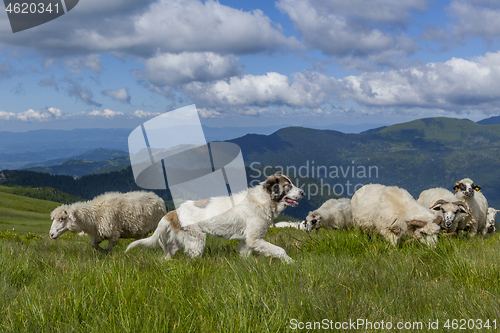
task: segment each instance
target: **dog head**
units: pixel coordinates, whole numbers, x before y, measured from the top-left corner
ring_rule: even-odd
[[[322,217],[320,213],[316,211],[310,211],[306,218],[306,231],[309,232],[315,229],[316,229],[317,232],[320,227],[321,227],[321,219]]]
[[[453,188],[456,193],[457,193],[457,197],[461,200],[466,197],[470,198],[474,196],[475,191],[480,191],[481,187],[477,185],[470,179],[466,178],[456,182]]]
[[[287,206],[294,207],[298,205],[298,201],[305,195],[304,191],[294,185],[290,177],[280,174],[276,174],[267,178],[262,184],[262,185],[265,190],[270,196],[272,200],[278,203],[283,204],[283,209]]]

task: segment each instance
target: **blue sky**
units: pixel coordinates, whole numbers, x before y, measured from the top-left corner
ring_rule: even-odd
[[[55,20],[34,28],[13,34],[6,13],[0,14],[0,130],[22,131],[48,128],[69,129],[83,127],[133,127],[161,113],[194,103],[203,117],[203,123],[213,127],[288,125],[323,126],[337,123],[350,124],[390,124],[424,117],[443,116],[476,120],[500,114],[500,3],[491,0],[442,1],[404,0],[360,0],[198,1],[81,0],[73,10]]]

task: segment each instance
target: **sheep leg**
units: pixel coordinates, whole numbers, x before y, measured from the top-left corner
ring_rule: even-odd
[[[106,253],[107,253],[111,252],[112,248],[119,242],[119,237],[111,237],[113,238],[109,239],[108,245],[106,251],[105,249]]]
[[[390,242],[393,246],[397,246],[398,240],[399,242],[399,237],[391,231],[385,228],[380,230],[380,234]]]
[[[90,237],[92,247],[102,253],[107,253],[107,250],[104,249],[99,245],[102,241],[102,239],[98,241],[95,237],[91,236]]]

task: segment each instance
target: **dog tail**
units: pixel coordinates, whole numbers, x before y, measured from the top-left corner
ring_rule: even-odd
[[[129,245],[125,251],[126,252],[133,248],[140,246],[148,248],[152,248],[163,247],[161,243],[161,239],[169,233],[172,228],[171,223],[178,223],[180,228],[180,224],[178,220],[176,211],[175,210],[168,213],[162,218],[158,224],[157,228],[151,236],[147,238],[137,240],[133,242]]]

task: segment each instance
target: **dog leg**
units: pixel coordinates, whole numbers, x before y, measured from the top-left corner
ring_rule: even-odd
[[[270,256],[281,259],[287,263],[292,263],[293,261],[286,253],[286,251],[282,248],[272,244],[262,239],[252,240],[247,239],[246,243],[250,249],[265,255]]]
[[[242,240],[239,244],[238,246],[240,255],[241,257],[246,258],[251,254],[252,249],[246,244],[245,240]]]
[[[179,243],[183,245],[185,251],[189,256],[194,257],[198,257],[202,255],[206,242],[206,234],[199,230],[193,228],[185,228],[177,233],[177,239]]]

